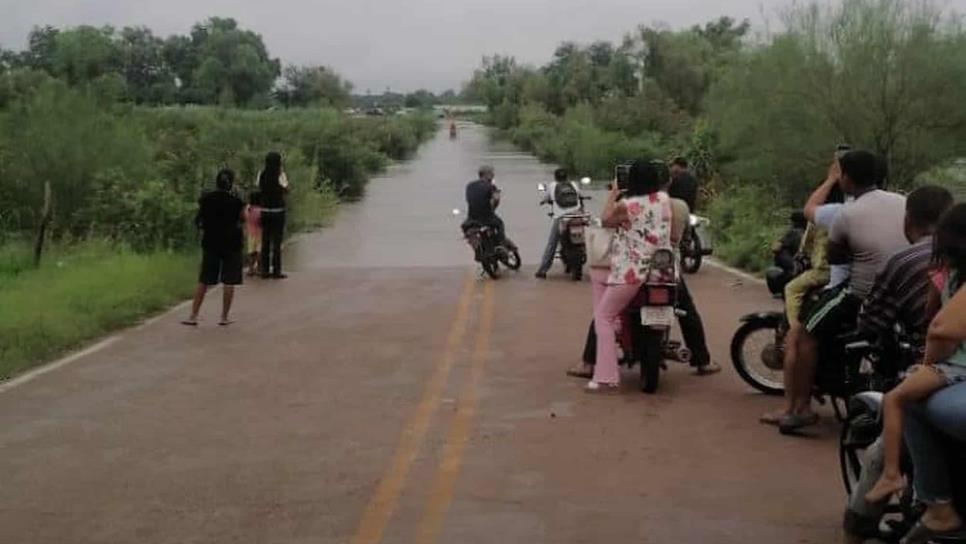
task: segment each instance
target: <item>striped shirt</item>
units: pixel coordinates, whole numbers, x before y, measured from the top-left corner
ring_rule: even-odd
[[[861,333],[881,337],[890,332],[897,321],[908,332],[923,338],[929,323],[926,313],[926,308],[930,284],[929,274],[932,252],[932,237],[927,237],[913,245],[894,254],[879,273],[869,297],[865,300],[860,313],[858,325]]]

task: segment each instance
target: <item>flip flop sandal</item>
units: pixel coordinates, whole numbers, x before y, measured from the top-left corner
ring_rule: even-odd
[[[926,544],[936,539],[945,538],[962,537],[965,529],[961,528],[949,531],[936,531],[928,528],[919,520],[900,542],[900,544]]]
[[[807,416],[804,416],[796,414],[786,415],[779,423],[779,431],[783,434],[794,434],[804,428],[815,425],[820,421],[819,414],[813,413]]]
[[[218,323],[220,325],[218,326],[226,327],[234,323],[234,320],[223,320]]]
[[[197,320],[185,319],[187,320],[182,320],[180,323],[183,325],[189,326],[196,327],[198,326],[198,322]]]
[[[776,426],[780,425],[781,421],[788,415],[785,413],[775,413],[771,414],[765,414],[759,418],[759,422],[766,425]]]

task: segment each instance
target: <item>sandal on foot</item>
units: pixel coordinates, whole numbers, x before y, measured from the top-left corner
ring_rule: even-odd
[[[766,425],[778,426],[781,422],[788,414],[787,412],[774,412],[765,414],[759,418],[759,422]]]
[[[779,431],[783,434],[794,434],[804,428],[815,425],[821,420],[817,413],[811,413],[806,415],[794,414],[790,414],[783,417],[779,423]]]
[[[219,322],[219,326],[225,327],[230,325],[234,323],[234,320],[228,319],[224,319]]]
[[[199,326],[198,325],[198,320],[189,318],[189,319],[182,320],[180,323],[183,325],[195,327]]]

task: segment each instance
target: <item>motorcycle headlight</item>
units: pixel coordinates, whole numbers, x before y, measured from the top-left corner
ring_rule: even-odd
[[[699,224],[699,220],[697,216],[693,215],[690,215],[689,220],[689,222],[691,227],[695,227]]]

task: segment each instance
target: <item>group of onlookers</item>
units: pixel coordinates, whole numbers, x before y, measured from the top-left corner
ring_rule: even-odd
[[[902,542],[919,544],[963,528],[953,502],[949,438],[966,440],[966,409],[966,385],[966,292],[961,288],[966,270],[966,204],[956,204],[950,191],[935,185],[920,186],[907,196],[887,191],[888,171],[885,159],[867,151],[849,151],[835,158],[824,181],[811,195],[803,208],[807,224],[796,259],[808,263],[784,289],[789,326],[784,353],[785,408],[762,416],[761,422],[778,426],[782,434],[791,434],[818,422],[819,416],[812,409],[812,398],[819,353],[848,333],[887,345],[899,331],[924,347],[921,363],[909,370],[904,380],[883,398],[883,435],[872,450],[860,494],[852,497],[845,527],[852,538],[877,524],[890,498],[906,486],[900,466],[903,438],[913,463],[916,497],[928,505],[924,516]],[[786,244],[775,244],[777,258]]]
[[[236,286],[242,284],[243,268],[247,267],[249,276],[258,276],[265,278],[283,279],[287,277],[282,271],[282,247],[286,218],[286,197],[289,190],[289,183],[282,166],[282,156],[277,152],[269,152],[265,159],[264,168],[259,172],[255,186],[249,193],[247,205],[235,191],[235,173],[230,169],[222,169],[216,176],[214,189],[201,197],[195,221],[202,234],[202,260],[198,283],[192,303],[191,314],[181,323],[197,327],[201,307],[208,289],[219,284],[223,284],[223,304],[219,326],[231,325],[230,312]]]

